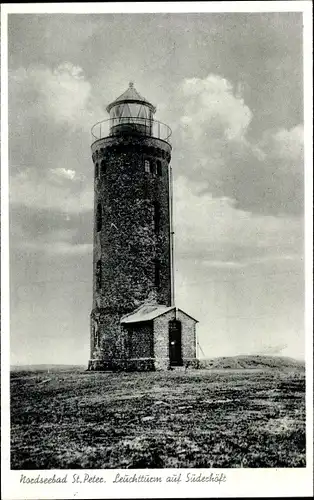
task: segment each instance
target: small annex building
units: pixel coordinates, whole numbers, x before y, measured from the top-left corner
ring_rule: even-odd
[[[157,304],[144,304],[131,313],[123,316],[120,321],[121,326],[124,330],[124,334],[128,348],[128,361],[129,369],[132,369],[132,363],[134,363],[134,369],[155,370],[162,369],[171,369],[171,367],[184,366],[192,366],[196,361],[196,326],[197,320],[175,306],[168,306]]]

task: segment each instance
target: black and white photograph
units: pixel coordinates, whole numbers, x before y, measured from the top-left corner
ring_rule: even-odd
[[[2,461],[16,482],[7,485],[5,500],[49,498],[127,498],[145,490],[145,496],[234,496],[237,473],[252,477],[276,496],[286,496],[295,477],[294,494],[311,495],[313,435],[308,433],[310,424],[312,335],[310,330],[307,276],[312,275],[310,243],[312,160],[305,145],[312,129],[306,113],[312,105],[305,93],[305,65],[311,66],[311,56],[305,55],[304,26],[311,16],[310,2],[241,2],[248,6],[239,10],[234,2],[202,2],[208,6],[185,12],[184,5],[140,3],[104,4],[48,4],[11,5],[3,15],[3,116],[2,141],[2,244],[3,256],[2,360],[5,356],[3,410],[6,428]],[[261,490],[253,492],[255,480],[248,480],[248,496],[260,496]],[[258,475],[266,468],[271,475],[269,482]]]

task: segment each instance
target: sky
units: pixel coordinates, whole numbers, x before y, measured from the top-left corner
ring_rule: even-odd
[[[92,304],[93,167],[90,148],[92,141],[90,130],[94,123],[107,118],[105,107],[124,91],[132,80],[138,92],[157,107],[156,118],[172,127],[172,163],[174,180],[175,264],[176,305],[199,320],[197,330],[200,358],[244,354],[270,354],[304,358],[304,203],[302,13],[166,14],[23,14],[9,14],[9,144],[11,364],[59,363],[87,364],[89,356],[89,316]]]

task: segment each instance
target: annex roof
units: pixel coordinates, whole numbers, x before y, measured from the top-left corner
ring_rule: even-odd
[[[153,320],[157,317],[162,315],[172,310],[176,310],[180,311],[191,318],[196,322],[198,321],[186,313],[180,309],[179,309],[174,306],[168,306],[157,304],[144,304],[134,311],[128,314],[121,317],[120,322],[122,324],[139,323],[137,322],[149,321]]]

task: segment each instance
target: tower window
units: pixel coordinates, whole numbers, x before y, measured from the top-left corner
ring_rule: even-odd
[[[149,173],[150,171],[150,161],[148,160],[144,160],[144,168],[146,173]]]
[[[97,206],[96,217],[96,228],[97,232],[100,232],[102,228],[102,210],[100,202]]]
[[[155,202],[154,205],[154,229],[156,234],[160,233],[159,232],[160,226],[160,206],[159,202]]]
[[[100,342],[99,327],[98,322],[99,321],[95,320],[94,325],[94,346],[97,348],[101,347],[100,346]]]
[[[151,174],[155,175],[156,171],[156,165],[154,161],[151,161],[150,164],[150,170]]]
[[[158,176],[162,176],[162,165],[160,160],[157,160],[156,164],[157,166],[157,174]]]
[[[102,264],[100,260],[98,260],[96,266],[96,286],[98,290],[101,289],[102,279]]]
[[[99,166],[98,161],[95,165],[95,178],[97,179],[99,176]]]
[[[154,261],[155,269],[155,286],[158,288],[160,285],[160,263],[159,259],[155,259]]]
[[[106,170],[106,162],[107,161],[103,160],[101,162],[101,173],[104,174],[105,174]]]

